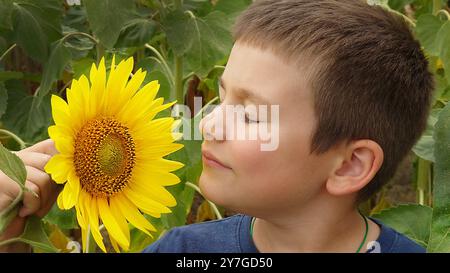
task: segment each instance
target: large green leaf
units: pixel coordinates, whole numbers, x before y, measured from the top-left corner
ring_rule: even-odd
[[[203,18],[198,18],[194,19],[194,24],[195,28],[192,47],[186,55],[188,66],[201,77],[205,77],[209,72],[217,63],[228,55],[232,46],[232,38],[229,30],[231,26],[231,20],[222,12],[215,11]]]
[[[13,6],[11,1],[9,0],[0,0],[0,28],[12,30],[12,18]]]
[[[21,188],[23,188],[26,180],[26,170],[24,165],[20,158],[13,153],[8,150],[0,143],[0,171],[19,184]],[[10,204],[7,208],[3,208],[0,212],[0,235],[4,230],[15,217],[18,212],[18,205],[17,201],[20,201],[22,197],[22,193],[16,197],[16,202]]]
[[[232,16],[233,20],[240,13],[248,7],[252,2],[251,0],[235,0],[231,1],[227,0],[219,0],[215,6],[215,10],[223,12],[228,15]]]
[[[141,46],[148,42],[152,37],[154,33],[156,28],[156,24],[154,21],[143,18],[136,18],[126,23],[121,30],[120,35],[117,42],[115,46],[118,47],[126,47]]]
[[[416,35],[419,40],[421,44],[426,50],[430,54],[435,56],[439,56],[439,50],[438,46],[436,42],[436,38],[439,30],[444,23],[437,17],[430,14],[424,14],[418,18],[415,29]]]
[[[39,24],[35,17],[25,8],[19,5],[15,5],[14,24],[14,30],[16,35],[15,39],[20,46],[33,58],[38,61],[42,63],[46,60],[48,53],[47,51],[48,45],[47,37],[45,35],[42,28]]]
[[[195,27],[193,19],[187,14],[180,10],[176,10],[167,14],[167,15],[162,23],[167,37],[167,40],[171,48],[177,56],[181,56],[189,51],[194,41]]]
[[[52,46],[51,53],[50,57],[44,68],[42,80],[41,84],[38,90],[38,98],[40,99],[47,95],[53,83],[60,78],[65,67],[71,60],[71,52],[65,47],[64,43],[64,39],[57,40]]]
[[[163,23],[169,45],[177,56],[186,55],[187,67],[201,77],[205,77],[208,73],[217,63],[228,55],[232,46],[232,40],[230,30],[232,20],[225,14],[219,11],[215,11],[202,18],[194,16],[194,14],[178,10],[172,12],[167,15],[166,19]]]
[[[89,75],[89,73],[93,63],[97,63],[96,62],[94,59],[90,58],[82,58],[84,59],[76,60],[72,60],[72,64],[71,65],[74,73],[73,78],[78,80],[82,75],[85,75],[87,78]]]
[[[1,71],[0,74],[0,81],[5,81],[13,79],[21,79],[25,76],[24,75],[22,72],[12,71]]]
[[[13,153],[6,149],[0,142],[0,170],[10,178],[19,184],[24,186],[26,179],[26,175],[27,175],[25,167],[21,159]]]
[[[385,224],[393,228],[399,232],[407,236],[421,245],[426,248],[429,240],[431,222],[432,208],[415,204],[409,204],[407,205],[402,205],[384,210],[379,213],[372,216],[374,218],[381,220]]]
[[[50,43],[60,38],[62,33],[60,20],[62,13],[62,6],[59,0],[51,0],[41,1],[38,5],[35,1],[27,0],[22,0],[14,2],[13,25],[16,41],[31,57],[40,62],[43,63],[47,60],[48,54],[48,47]]]
[[[41,135],[47,132],[46,128],[51,124],[51,117],[50,96],[48,95],[44,97],[41,103],[39,103],[38,97],[25,95],[17,90],[12,90],[8,88],[8,96],[9,100],[7,110],[2,119],[5,127],[25,140],[26,142],[33,143],[37,140],[42,139]]]
[[[399,11],[403,11],[404,7],[409,4],[413,3],[416,0],[389,0],[388,3],[391,8]]]
[[[450,32],[450,21],[447,21],[441,28],[438,33],[436,39],[436,46],[439,51],[439,56],[443,63],[444,68],[448,83],[449,82],[450,82]]]
[[[134,9],[134,1],[124,0],[85,0],[84,3],[86,8],[88,20],[91,28],[95,36],[99,38],[102,44],[108,48],[112,48],[116,42],[120,34],[120,32],[125,23],[129,20]]]
[[[7,107],[8,97],[7,91],[3,83],[4,82],[0,82],[0,118],[2,117],[5,112]]]
[[[61,252],[53,246],[44,230],[42,225],[42,221],[36,216],[32,216],[27,219],[27,221],[24,232],[18,239],[22,242],[26,243],[42,251],[50,253]]]
[[[435,126],[434,136],[435,142],[435,148],[434,153],[435,157],[434,170],[433,193],[433,211],[432,226],[430,240],[428,247],[428,252],[450,252],[450,184],[450,116],[450,104],[447,104],[442,111]]]
[[[419,140],[412,149],[414,153],[418,156],[431,162],[435,162],[434,153],[434,149],[435,141],[433,137],[434,128],[437,121],[440,113],[442,109],[438,108],[436,109],[432,109],[428,118],[427,123],[427,127],[425,131]]]
[[[77,222],[75,208],[73,208],[69,210],[62,210],[58,208],[57,204],[54,204],[52,208],[49,212],[44,218],[43,220],[49,223],[57,225],[59,228],[64,229],[71,229],[78,228],[78,224]]]

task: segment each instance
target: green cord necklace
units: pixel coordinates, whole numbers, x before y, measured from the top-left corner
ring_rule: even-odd
[[[356,253],[359,253],[361,249],[364,245],[366,241],[369,229],[369,227],[367,219],[360,211],[358,211],[360,215],[361,215],[364,220],[365,224],[365,231],[364,235],[363,240],[357,250]],[[256,218],[254,217],[253,216],[251,221],[250,234],[252,238],[253,236],[253,229]]]

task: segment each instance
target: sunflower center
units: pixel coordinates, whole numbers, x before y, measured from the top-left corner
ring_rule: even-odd
[[[76,172],[79,178],[83,189],[92,195],[98,197],[109,197],[121,191],[129,182],[135,162],[135,145],[127,127],[124,126],[119,122],[113,118],[107,117],[101,117],[90,121],[84,125],[77,135],[75,143],[74,163]]]

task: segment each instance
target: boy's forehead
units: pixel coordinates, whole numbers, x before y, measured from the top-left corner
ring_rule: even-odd
[[[238,91],[248,91],[247,93],[254,93],[266,99],[272,104],[281,103],[281,101],[288,99],[292,100],[293,96],[300,99],[305,99],[310,96],[307,86],[306,78],[299,66],[292,62],[288,62],[269,49],[262,49],[248,44],[235,43],[232,50],[224,72],[221,78],[221,86],[227,89],[232,89]]]

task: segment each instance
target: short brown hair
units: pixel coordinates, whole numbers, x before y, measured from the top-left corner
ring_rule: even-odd
[[[299,66],[305,65],[305,58],[301,64],[300,59],[308,57],[308,66],[315,68],[309,78],[309,84],[314,96],[314,110],[318,121],[312,138],[310,150],[318,154],[323,153],[340,143],[358,139],[370,139],[378,143],[384,151],[384,162],[372,181],[358,193],[358,203],[368,199],[393,177],[399,164],[411,150],[425,129],[430,108],[434,86],[433,76],[428,69],[428,62],[405,20],[379,6],[369,6],[365,1],[353,0],[257,0],[237,18],[233,33],[235,41],[266,49],[270,49],[288,61],[298,61]]]

